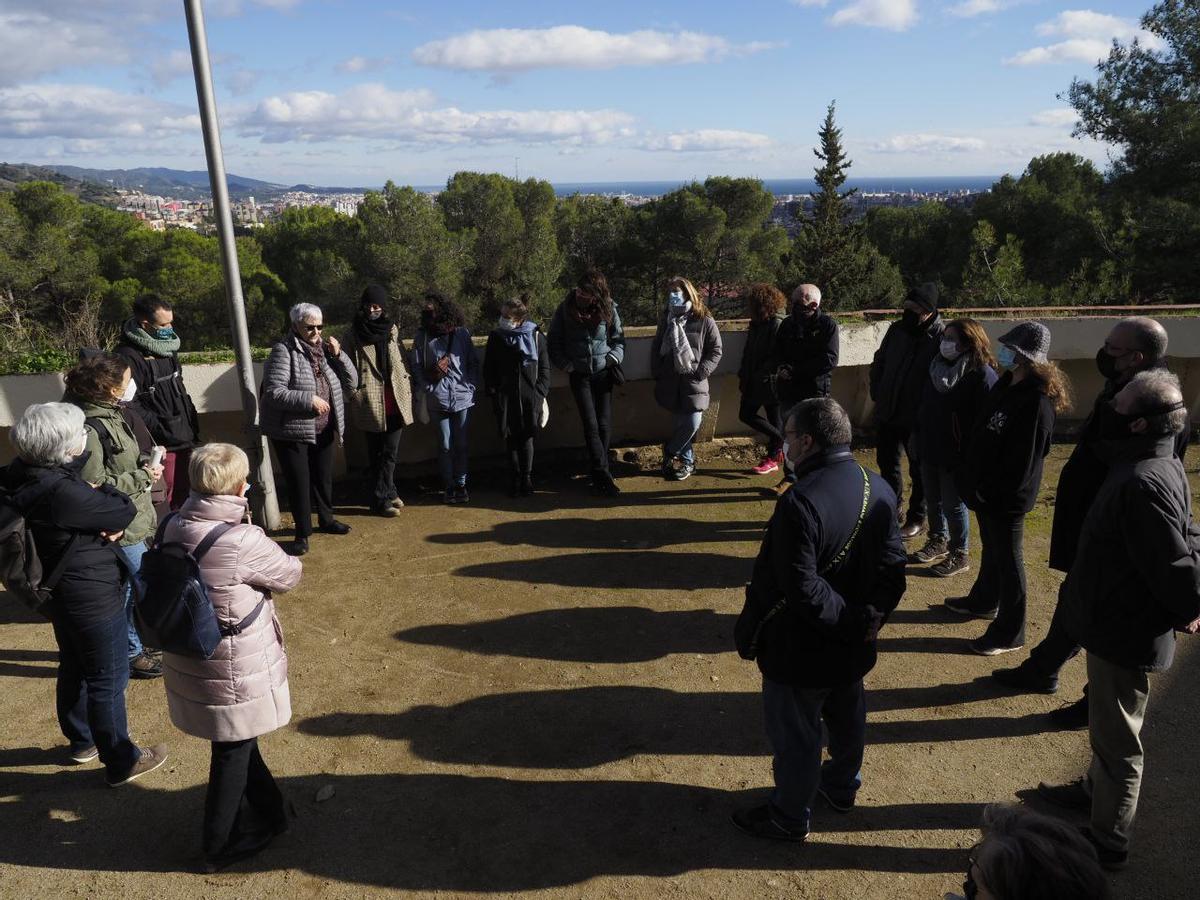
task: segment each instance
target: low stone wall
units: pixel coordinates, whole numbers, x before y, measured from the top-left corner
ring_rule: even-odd
[[[655,403],[649,365],[653,328],[629,328],[624,369],[629,381],[614,391],[612,446],[654,444],[665,440],[670,430],[670,416]],[[1067,434],[1087,413],[1103,382],[1093,358],[1116,319],[1104,317],[1042,319],[1053,333],[1051,356],[1061,365],[1073,384],[1074,406],[1060,418],[1060,430]],[[869,430],[872,405],[868,393],[870,363],[889,323],[866,322],[842,325],[840,362],[833,379],[833,396],[846,407],[857,430]],[[243,441],[238,382],[233,364],[187,366],[185,380],[201,415],[201,430],[207,440]],[[738,419],[739,395],[736,373],[746,337],[745,322],[723,322],[721,328],[725,353],[711,383],[712,405],[703,420],[699,440],[751,434]],[[57,399],[63,394],[61,374],[0,377],[0,460],[12,458],[6,432],[28,404]],[[1163,319],[1170,334],[1171,368],[1180,376],[1194,422],[1200,415],[1200,317]],[[539,450],[579,447],[582,441],[578,415],[563,372],[553,373],[549,425],[538,436]],[[490,401],[482,397],[471,418],[470,438],[473,457],[498,455],[504,450],[494,423]],[[435,432],[431,426],[414,425],[406,431],[401,447],[402,465],[428,464],[435,456]],[[338,470],[357,467],[363,456],[361,435],[350,433]],[[1014,323],[1010,320],[990,320],[983,323],[993,341]]]

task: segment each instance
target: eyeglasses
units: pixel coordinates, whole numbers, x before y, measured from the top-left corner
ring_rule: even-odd
[[[307,332],[318,332],[322,330],[324,326],[320,325],[305,324],[301,327]]]

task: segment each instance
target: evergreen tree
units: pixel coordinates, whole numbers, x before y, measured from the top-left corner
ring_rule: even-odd
[[[849,219],[849,210],[846,202],[857,190],[840,191],[847,178],[846,172],[853,163],[847,157],[842,146],[842,130],[835,125],[835,102],[831,102],[827,108],[826,116],[818,133],[820,148],[814,148],[814,154],[823,164],[814,170],[819,192],[811,195],[813,199],[813,219],[818,227],[841,231]]]

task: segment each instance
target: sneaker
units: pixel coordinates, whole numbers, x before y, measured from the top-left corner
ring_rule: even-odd
[[[689,477],[694,473],[695,467],[692,463],[683,462],[676,471],[677,472],[675,480],[680,481],[686,480]]]
[[[1099,843],[1090,828],[1086,826],[1081,826],[1080,831],[1096,851],[1101,867],[1107,871],[1113,872],[1123,870],[1128,865],[1128,850],[1116,850],[1105,846]]]
[[[470,500],[468,491],[465,485],[461,485],[455,488],[455,496],[456,498],[454,502],[461,504],[468,504]]]
[[[351,527],[344,523],[333,519],[329,524],[318,526],[318,530],[323,533],[333,535],[346,535],[351,531]]]
[[[930,567],[930,572],[939,577],[948,577],[970,571],[969,557],[965,551],[951,551],[945,559]]]
[[[397,507],[390,505],[374,508],[372,511],[377,516],[393,518],[400,516],[400,511]]]
[[[779,470],[779,465],[776,459],[771,456],[765,456],[758,465],[754,466],[751,470],[755,475],[764,475],[771,474]]]
[[[908,563],[933,563],[943,559],[949,555],[947,538],[931,536],[922,548],[908,555]]]
[[[132,782],[160,767],[168,758],[167,748],[165,744],[159,744],[149,748],[141,748],[139,759],[125,776],[115,781],[111,780],[107,782],[110,787],[119,787]]]
[[[835,794],[831,794],[825,787],[818,787],[818,793],[833,810],[840,813],[848,813],[853,810],[855,803],[855,799],[853,795],[847,800],[841,798]]]
[[[998,644],[985,636],[969,642],[968,647],[971,652],[983,656],[993,656],[1022,649],[1023,643],[1008,645]]]
[[[1055,727],[1061,730],[1084,730],[1088,728],[1088,698],[1086,694],[1076,702],[1048,713],[1048,718]]]
[[[678,476],[679,470],[679,461],[673,458],[663,460],[661,471],[663,479],[667,481],[675,481],[680,480]]]
[[[734,825],[742,831],[752,836],[796,843],[803,843],[810,834],[808,826],[800,828],[790,828],[776,821],[768,804],[754,808],[735,811],[731,817]]]
[[[1040,798],[1048,802],[1061,807],[1077,810],[1087,810],[1091,808],[1092,798],[1083,777],[1065,784],[1051,785],[1041,781],[1038,785],[1037,793]]]
[[[993,670],[992,679],[1004,687],[1020,692],[1048,694],[1055,694],[1058,688],[1058,679],[1056,675],[1044,675],[1036,671],[1027,661],[1018,666]]]
[[[69,759],[73,763],[82,765],[93,761],[97,759],[99,755],[98,748],[94,745],[70,753]]]
[[[390,505],[394,508],[401,509],[405,506],[403,502],[398,496],[390,501]]]
[[[143,652],[129,660],[129,670],[131,678],[142,679],[154,679],[162,676],[162,664]]]
[[[900,536],[905,541],[914,539],[926,531],[926,523],[922,521],[911,521],[900,528]]]
[[[945,599],[944,606],[951,612],[964,617],[986,620],[994,620],[998,613],[998,608],[993,608],[989,610],[979,610],[969,604],[969,597],[952,597]]]

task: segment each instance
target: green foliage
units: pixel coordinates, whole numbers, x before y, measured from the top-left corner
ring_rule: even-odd
[[[866,238],[902,272],[905,284],[909,286],[925,282],[935,282],[942,294],[957,292],[961,284],[962,274],[967,258],[973,221],[970,211],[941,203],[930,202],[912,208],[882,207],[871,210],[866,219]]]
[[[967,262],[962,278],[962,287],[959,293],[959,305],[967,307],[1013,307],[1037,305],[1041,299],[1038,288],[1026,278],[1020,243],[1012,234],[999,239],[995,228],[985,219],[980,219],[972,230]]]

